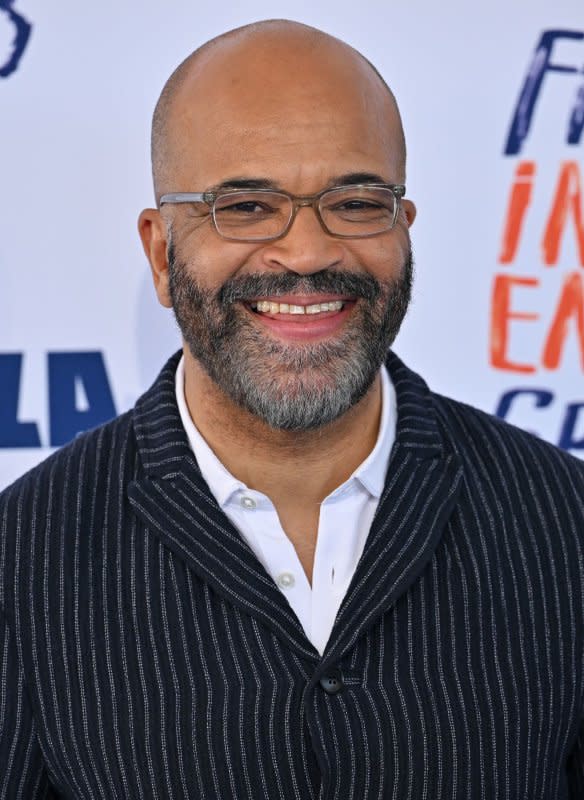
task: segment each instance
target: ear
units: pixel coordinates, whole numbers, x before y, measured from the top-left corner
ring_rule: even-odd
[[[150,264],[155,289],[160,303],[167,308],[172,308],[169,287],[168,260],[167,255],[167,227],[158,209],[149,208],[142,211],[138,220],[138,230],[146,256]]]
[[[411,200],[404,198],[401,202],[405,214],[406,220],[408,227],[411,227],[415,219],[417,212],[416,206]]]

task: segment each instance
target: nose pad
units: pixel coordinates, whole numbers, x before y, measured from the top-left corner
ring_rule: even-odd
[[[296,201],[291,220],[286,236],[290,233],[291,229],[295,226],[299,212],[303,209],[310,208],[312,211],[312,215],[320,231],[325,234],[329,235],[324,227],[318,210],[313,201],[308,199],[306,200],[300,200]]]
[[[275,241],[266,244],[263,253],[264,260],[272,266],[276,266],[300,273],[311,273],[336,266],[343,258],[343,246],[341,240],[333,237],[325,230],[319,218],[318,213],[312,202],[308,201],[302,201],[297,203],[290,225],[285,235]]]

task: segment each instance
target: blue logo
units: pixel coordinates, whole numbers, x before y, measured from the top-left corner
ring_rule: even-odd
[[[0,353],[0,448],[35,448],[43,446],[58,447],[73,439],[78,433],[99,425],[117,416],[103,354],[99,351],[84,352],[52,352],[47,354],[49,430],[49,440],[42,443],[38,424],[34,421],[20,421],[17,416],[20,399],[23,353]]]
[[[32,27],[30,23],[20,14],[13,9],[14,0],[0,0],[0,14],[6,15],[14,27],[15,33],[7,60],[3,63],[0,62],[0,78],[7,78],[13,74],[19,66],[20,60],[26,48],[30,35]]]
[[[560,64],[552,62],[552,52],[556,43],[560,40],[570,40],[576,42],[584,42],[584,31],[562,30],[545,30],[541,36],[536,48],[519,96],[504,151],[504,155],[518,155],[529,132],[537,103],[539,99],[544,81],[550,73],[574,76],[584,75],[584,68],[571,64]],[[566,140],[569,145],[579,145],[584,128],[584,86],[578,77],[579,83],[568,123]]]

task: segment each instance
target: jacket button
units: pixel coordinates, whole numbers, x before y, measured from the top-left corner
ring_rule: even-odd
[[[339,693],[344,687],[344,685],[340,673],[335,671],[330,673],[327,675],[322,677],[319,682],[324,691],[332,695]]]

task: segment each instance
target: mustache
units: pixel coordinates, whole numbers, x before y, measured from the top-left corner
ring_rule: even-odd
[[[231,278],[224,283],[217,295],[217,300],[222,307],[227,307],[238,301],[248,301],[261,296],[275,296],[290,294],[329,294],[348,295],[374,302],[382,292],[381,283],[371,276],[357,274],[352,272],[324,269],[304,276],[293,273],[273,274],[253,274]]]

